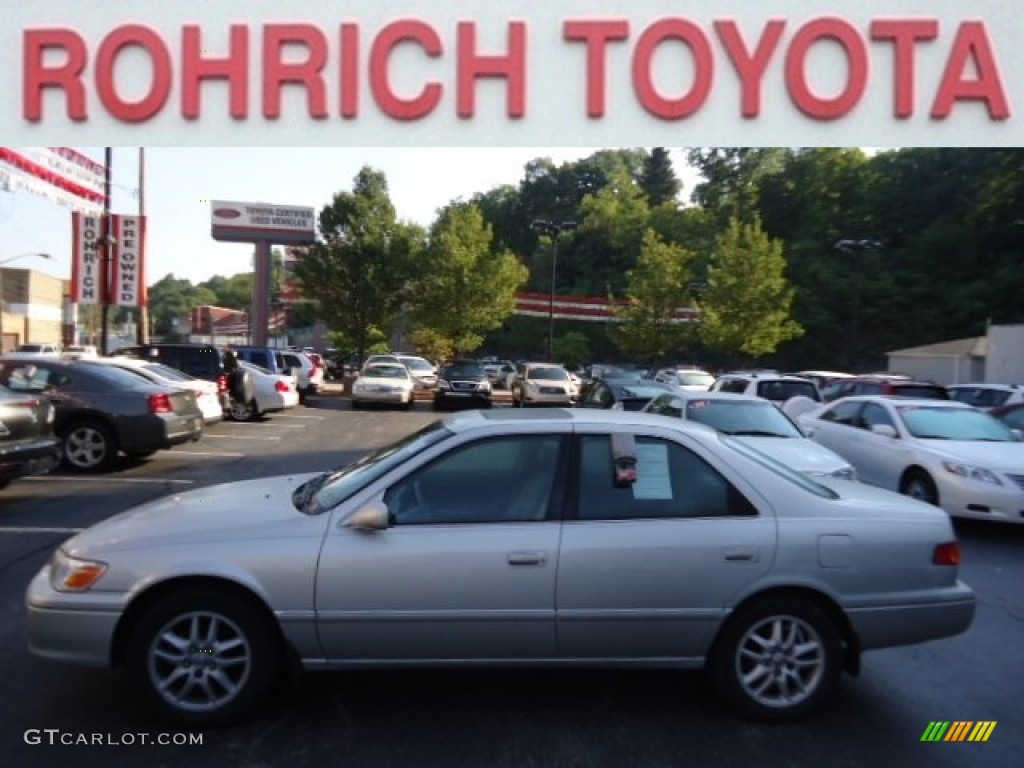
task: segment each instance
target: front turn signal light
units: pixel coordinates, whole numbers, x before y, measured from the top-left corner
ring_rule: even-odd
[[[79,592],[89,590],[103,575],[107,569],[107,564],[101,562],[74,558],[65,554],[62,550],[58,550],[55,554],[51,563],[50,576],[51,585],[56,591],[67,592]]]

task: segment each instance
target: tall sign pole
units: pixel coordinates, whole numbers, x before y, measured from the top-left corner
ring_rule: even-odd
[[[111,291],[110,279],[111,275],[111,259],[113,248],[113,240],[111,222],[111,185],[112,163],[112,147],[105,147],[104,193],[104,204],[102,218],[100,248],[101,257],[100,284],[101,322],[101,337],[100,352],[104,355],[109,354],[109,341],[108,332]]]
[[[140,222],[145,221],[145,147],[139,147],[138,163],[139,167],[138,191],[138,216]],[[137,317],[136,340],[139,345],[148,343],[149,338],[149,324],[148,301],[140,304],[137,310]],[[145,291],[145,284],[140,287],[140,291]]]

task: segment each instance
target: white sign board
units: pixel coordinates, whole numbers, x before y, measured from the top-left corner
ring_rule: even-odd
[[[315,235],[315,209],[311,207],[293,206],[266,203],[211,200],[211,234],[214,240],[230,242],[244,242],[267,241],[277,244],[307,244],[313,242]]]

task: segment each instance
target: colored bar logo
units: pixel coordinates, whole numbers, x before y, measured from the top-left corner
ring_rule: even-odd
[[[966,741],[980,742],[988,741],[998,721],[931,721],[920,739],[922,742],[951,741],[961,742]]]

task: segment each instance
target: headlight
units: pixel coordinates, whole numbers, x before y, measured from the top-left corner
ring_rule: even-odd
[[[481,391],[488,392],[491,390],[491,384],[487,381],[481,381],[478,385],[478,389]]]
[[[957,462],[947,461],[943,461],[942,464],[945,470],[951,473],[962,477],[980,482],[998,485],[1002,485],[1001,481],[994,473],[987,469]]]
[[[451,385],[449,381],[443,379],[439,379],[437,383],[439,389],[443,390],[447,390],[451,389]]]
[[[107,569],[107,564],[102,562],[74,558],[69,556],[59,548],[54,554],[50,564],[50,581],[52,589],[62,592],[81,592],[90,589],[103,575]]]

